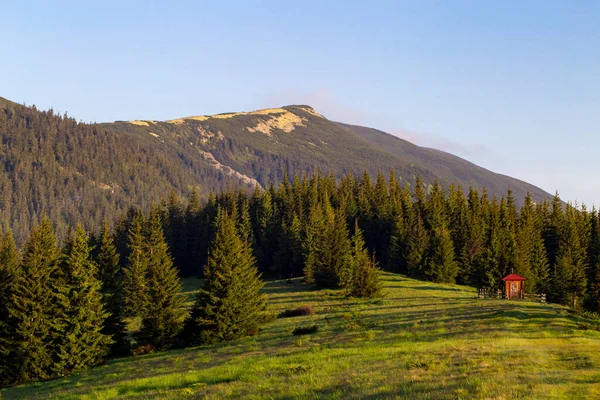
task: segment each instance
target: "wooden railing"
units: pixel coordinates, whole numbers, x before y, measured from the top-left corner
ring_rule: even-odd
[[[502,290],[498,290],[489,288],[478,288],[478,298],[482,299],[489,298],[504,298],[506,297]],[[546,294],[530,294],[526,293],[521,295],[521,300],[531,301],[535,302],[546,303]]]

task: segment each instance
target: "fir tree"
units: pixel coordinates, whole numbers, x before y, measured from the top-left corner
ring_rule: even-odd
[[[102,291],[104,307],[109,315],[106,319],[102,333],[109,336],[113,341],[111,348],[112,355],[122,355],[126,354],[128,348],[126,338],[126,326],[123,320],[123,275],[120,265],[120,257],[117,252],[113,237],[107,224],[105,223],[101,234],[99,250],[96,257],[96,262],[98,266],[98,276],[102,283]]]
[[[424,271],[425,267],[428,262],[428,254],[430,242],[429,234],[425,228],[423,221],[417,209],[416,211],[411,214],[406,251],[406,259],[408,275],[414,278],[423,278],[425,275]]]
[[[315,283],[315,272],[323,268],[322,264],[326,253],[325,242],[324,238],[326,234],[326,230],[328,226],[323,215],[323,210],[319,205],[315,205],[311,210],[308,224],[306,230],[306,239],[304,243],[305,265],[303,270],[305,283],[310,284]]]
[[[345,216],[342,210],[335,210],[332,222],[331,218],[326,219],[330,226],[323,234],[325,239],[324,246],[323,258],[315,272],[315,281],[318,286],[324,288],[338,288],[348,271],[350,265],[351,249],[348,230]]]
[[[356,220],[354,234],[352,238],[352,248],[349,271],[342,282],[342,286],[346,294],[350,296],[357,297],[371,298],[380,296],[382,292],[382,286],[379,269],[376,265],[375,259],[370,257],[366,248],[362,233],[358,225]]]
[[[172,346],[183,328],[184,318],[183,300],[180,294],[181,290],[181,285],[176,269],[173,264],[162,230],[160,217],[157,211],[153,211],[150,216],[148,233],[144,248],[147,255],[148,283],[148,308],[142,320],[141,330],[137,335],[141,343],[150,344],[158,348],[167,348]]]
[[[10,231],[1,238],[0,247],[0,388],[8,383],[12,366],[9,364],[10,332],[8,324],[9,312],[9,304],[12,300],[13,287],[14,279],[19,267],[19,256],[11,231]]]
[[[109,336],[101,333],[108,313],[104,310],[102,302],[101,283],[96,276],[97,268],[90,255],[89,237],[79,224],[72,237],[68,241],[65,246],[60,264],[61,279],[65,284],[66,289],[61,293],[66,301],[62,323],[62,334],[54,345],[56,349],[56,362],[53,369],[57,375],[64,375],[91,366],[100,364],[104,359],[112,342]]]
[[[127,263],[123,270],[123,315],[126,317],[143,317],[147,311],[148,303],[148,283],[147,279],[148,267],[148,262],[146,250],[141,216],[136,216],[130,226],[128,236],[128,247],[129,255]]]
[[[58,300],[56,296],[58,251],[52,225],[48,219],[44,218],[39,226],[33,229],[30,237],[24,247],[21,264],[14,275],[11,300],[8,304],[8,315],[7,325],[9,341],[6,345],[8,352],[6,362],[11,368],[3,379],[18,383],[49,378],[53,376],[55,350],[54,345],[63,332],[61,325],[63,314],[58,305]]]
[[[447,283],[454,283],[459,270],[456,262],[454,258],[454,249],[449,231],[445,228],[439,228],[434,233],[431,244],[431,253],[427,267],[426,273],[428,278],[434,282]]]
[[[209,257],[205,270],[205,286],[200,290],[193,307],[186,332],[189,340],[195,342],[211,343],[235,339],[244,336],[256,334],[265,308],[265,296],[259,292],[263,285],[255,263],[249,243],[241,240],[237,232],[235,221],[225,212],[220,220],[216,235],[211,246]]]
[[[555,268],[555,272],[554,283],[555,287],[553,296],[554,300],[563,304],[568,304],[575,308],[578,306],[578,301],[583,297],[586,287],[586,279],[583,266],[573,256],[568,252],[557,257],[557,264]]]

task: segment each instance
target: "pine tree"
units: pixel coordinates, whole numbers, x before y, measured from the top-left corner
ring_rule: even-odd
[[[128,236],[128,247],[129,255],[127,263],[123,270],[123,315],[130,318],[143,317],[147,310],[149,300],[148,297],[148,281],[147,277],[148,269],[148,262],[143,231],[141,216],[136,216],[131,223]]]
[[[90,256],[89,237],[79,224],[73,235],[65,245],[60,263],[60,277],[65,289],[60,291],[66,301],[62,323],[62,333],[54,345],[56,349],[56,362],[53,368],[56,375],[64,375],[91,366],[99,365],[107,354],[112,341],[109,336],[101,333],[108,313],[104,310],[102,302],[101,283],[96,277],[97,268]]]
[[[304,261],[302,243],[302,233],[300,219],[294,214],[291,224],[282,226],[282,233],[279,237],[277,253],[275,255],[275,263],[284,274],[285,277],[290,278],[301,276],[303,272]]]
[[[431,243],[431,253],[427,267],[426,272],[427,277],[434,282],[447,283],[455,283],[456,277],[459,271],[458,265],[454,258],[454,250],[453,245],[449,231],[445,228],[438,228],[434,233]]]
[[[388,267],[392,272],[406,274],[408,271],[406,257],[407,249],[406,251],[407,241],[407,229],[405,220],[403,215],[398,215],[395,220],[394,228],[390,240],[390,245]]]
[[[211,246],[209,257],[205,270],[205,283],[196,298],[186,331],[187,339],[193,342],[211,343],[230,340],[257,333],[259,324],[262,320],[265,307],[265,296],[259,292],[263,285],[249,244],[241,240],[236,230],[235,220],[225,212],[219,223],[216,235]]]
[[[40,379],[47,379],[53,376],[54,359],[55,353],[54,343],[63,333],[60,324],[62,320],[62,310],[58,308],[55,287],[57,283],[57,266],[58,250],[51,222],[45,217],[39,226],[33,229],[30,237],[24,247],[21,265],[15,273],[12,288],[12,297],[8,305],[8,316],[7,326],[9,333],[7,364],[11,367],[4,379],[16,383],[20,383]]]
[[[370,257],[366,248],[362,233],[356,220],[354,234],[352,238],[352,250],[349,271],[342,282],[342,286],[346,294],[350,296],[357,297],[371,298],[380,296],[382,292],[382,284],[379,270],[374,259]]]
[[[586,281],[585,272],[583,266],[575,259],[569,251],[557,257],[557,264],[555,268],[555,274],[554,281],[555,287],[553,296],[554,300],[563,304],[568,304],[575,308],[578,306],[578,300],[583,297],[586,287]]]
[[[120,257],[117,252],[113,237],[107,224],[105,222],[100,239],[100,247],[96,258],[96,262],[98,266],[98,276],[102,283],[102,291],[104,307],[109,315],[106,319],[102,333],[109,336],[113,341],[111,348],[111,355],[126,355],[128,348],[128,344],[126,338],[127,329],[123,319],[123,275],[120,265]]]
[[[428,262],[428,254],[430,243],[430,239],[429,234],[425,228],[424,223],[417,208],[411,215],[411,219],[409,223],[408,239],[406,249],[406,258],[408,275],[414,278],[424,278],[425,274],[424,270]]]
[[[2,237],[0,243],[0,323],[4,321],[8,318],[8,311],[6,307],[11,297],[12,285],[15,273],[17,272],[19,261],[19,255],[11,231],[10,231]]]
[[[8,383],[10,374],[12,367],[9,362],[10,336],[10,332],[8,324],[9,312],[9,303],[12,299],[14,279],[19,267],[19,255],[11,231],[8,231],[1,240],[0,245],[0,388]]]
[[[536,278],[535,284],[532,288],[535,293],[542,294],[546,294],[550,291],[551,280],[549,264],[546,251],[540,231],[536,231],[532,239],[532,247],[530,257],[530,262],[531,268]]]
[[[538,287],[538,283],[537,268],[542,267],[538,265],[534,268],[532,264],[532,260],[534,249],[534,243],[539,233],[536,227],[534,204],[528,192],[526,197],[518,219],[516,236],[515,263],[515,268],[514,272],[526,278],[528,286],[533,289]],[[538,259],[537,262],[544,262]]]
[[[311,210],[308,224],[306,230],[306,239],[304,242],[305,266],[303,271],[305,283],[310,284],[315,283],[315,272],[323,268],[321,265],[325,259],[326,249],[326,244],[324,238],[326,234],[325,230],[328,226],[323,215],[323,211],[321,205],[315,204]]]
[[[160,216],[157,211],[153,211],[148,222],[149,228],[144,248],[147,255],[148,283],[148,308],[142,320],[142,325],[138,336],[140,343],[150,344],[158,348],[167,348],[172,346],[183,328],[185,313],[183,306],[183,300],[180,294],[181,290],[181,285],[176,269],[173,264],[162,230]]]
[[[319,287],[326,288],[338,288],[348,271],[350,265],[351,249],[348,230],[346,220],[343,211],[338,209],[334,213],[332,221],[330,216],[327,220],[329,227],[322,234],[325,239],[324,245],[323,259],[319,266],[315,271],[315,282]],[[325,215],[330,214],[326,209]]]

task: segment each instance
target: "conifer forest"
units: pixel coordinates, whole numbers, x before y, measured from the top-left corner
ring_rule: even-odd
[[[266,280],[302,278],[305,285],[326,289],[340,289],[345,296],[363,298],[383,297],[380,275],[382,270],[436,283],[455,283],[493,290],[502,288],[502,277],[514,272],[526,278],[528,293],[546,294],[549,302],[563,304],[590,315],[600,312],[600,217],[598,211],[581,205],[564,204],[557,195],[552,201],[534,203],[529,195],[519,208],[510,189],[501,199],[471,187],[426,185],[417,179],[415,185],[402,185],[392,172],[375,176],[346,174],[341,179],[322,173],[284,178],[282,183],[252,190],[228,189],[202,200],[196,191],[186,200],[173,193],[144,212],[133,206],[116,220],[105,220],[101,230],[87,233],[80,225],[71,226],[64,240],[57,240],[53,224],[45,216],[30,232],[23,245],[17,248],[10,229],[2,233],[0,246],[0,383],[4,386],[59,377],[104,363],[107,359],[145,352],[223,342],[258,334],[261,325],[274,317],[261,290]],[[203,284],[190,308],[182,301],[180,278],[201,277]],[[126,325],[135,318],[140,322],[133,331]]]

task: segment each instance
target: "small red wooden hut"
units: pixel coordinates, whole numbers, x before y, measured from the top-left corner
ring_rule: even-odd
[[[524,286],[525,278],[519,275],[513,273],[509,275],[502,279],[505,283],[505,288],[504,295],[505,293],[505,298],[510,299],[523,299],[524,295]]]

